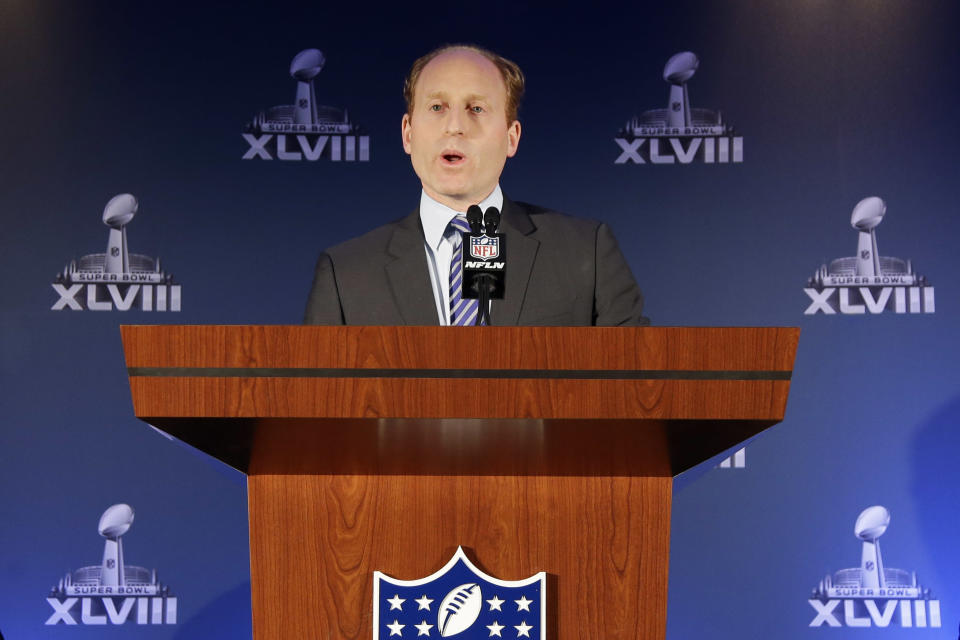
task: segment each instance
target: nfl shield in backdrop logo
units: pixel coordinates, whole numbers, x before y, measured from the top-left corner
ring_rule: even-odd
[[[471,237],[470,255],[474,258],[484,260],[494,259],[500,256],[500,238],[483,235]]]
[[[545,619],[546,575],[543,571],[523,580],[507,581],[489,576],[474,566],[459,547],[455,554],[443,568],[428,577],[417,580],[397,580],[378,571],[374,572],[373,597],[373,639],[434,637],[441,638],[456,636],[460,640],[487,639],[491,637],[545,639]]]

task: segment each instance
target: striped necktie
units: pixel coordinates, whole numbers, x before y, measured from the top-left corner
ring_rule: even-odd
[[[465,218],[461,216],[453,217],[448,227],[454,231],[454,247],[450,268],[450,288],[449,292],[450,308],[450,326],[462,326],[471,325],[475,323],[479,308],[477,299],[466,299],[461,297],[462,281],[462,262],[463,246],[462,237],[459,232],[469,232],[470,228]]]

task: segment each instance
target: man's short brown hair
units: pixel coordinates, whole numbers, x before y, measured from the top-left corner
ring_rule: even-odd
[[[500,72],[506,88],[506,118],[508,126],[516,120],[525,87],[525,80],[523,72],[516,63],[491,51],[475,45],[465,44],[454,44],[442,46],[417,59],[413,64],[405,80],[403,92],[407,108],[407,113],[412,115],[414,104],[414,94],[415,86],[424,67],[436,57],[449,51],[462,50],[471,51],[480,55],[492,62]]]

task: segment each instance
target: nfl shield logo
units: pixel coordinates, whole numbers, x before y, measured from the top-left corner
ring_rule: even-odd
[[[455,554],[443,568],[428,577],[417,580],[397,580],[375,570],[373,589],[373,640],[388,640],[392,637],[405,638],[433,637],[440,638],[455,636],[460,640],[499,638],[525,638],[545,640],[545,620],[546,575],[543,571],[523,580],[507,581],[489,576],[474,566],[459,547]]]
[[[471,237],[470,250],[471,257],[482,260],[487,260],[499,257],[500,253],[500,237],[482,235]]]

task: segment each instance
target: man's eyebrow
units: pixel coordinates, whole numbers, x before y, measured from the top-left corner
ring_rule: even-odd
[[[436,91],[426,94],[426,99],[448,99],[449,97],[448,92],[442,91]],[[488,101],[486,96],[482,94],[473,94],[466,95],[466,102],[479,101],[487,102]]]

